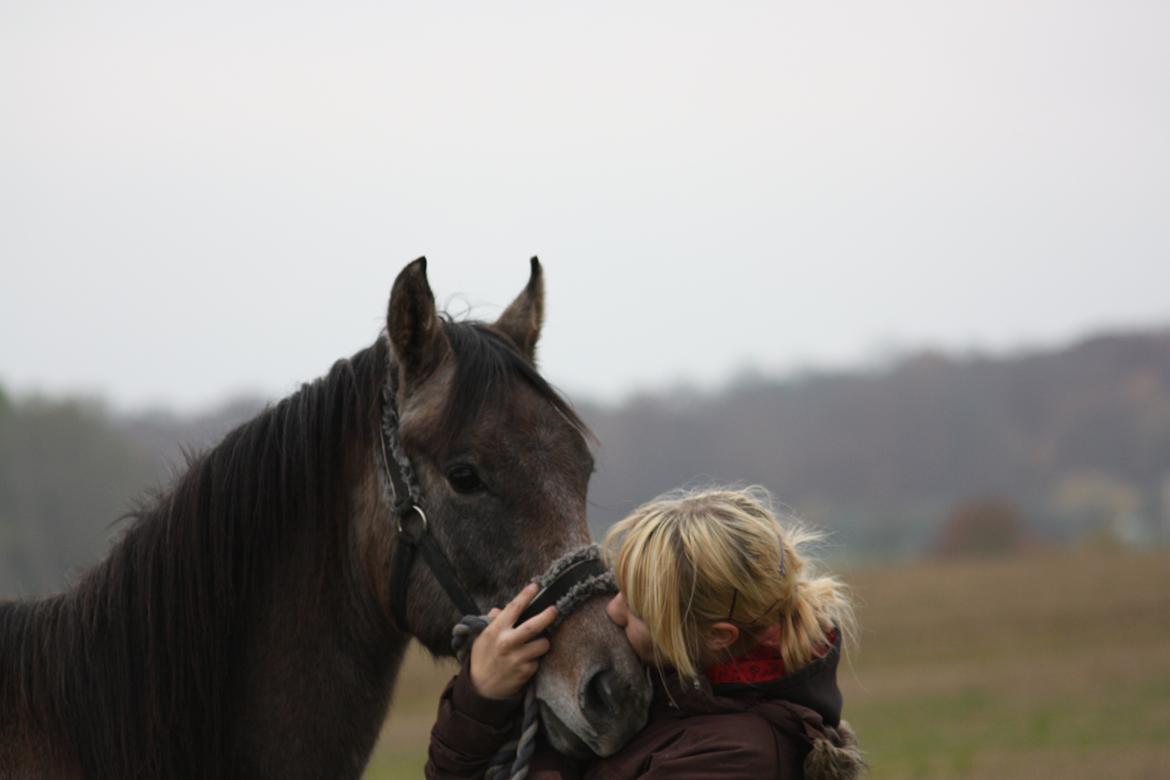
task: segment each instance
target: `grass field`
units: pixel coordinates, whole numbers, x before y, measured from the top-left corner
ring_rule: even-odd
[[[854,724],[872,765],[872,778],[1030,778],[1141,778],[1170,779],[1170,555],[1081,550],[988,561],[934,562],[844,573],[858,597],[863,631],[860,652],[842,670],[846,717]],[[392,713],[366,774],[369,779],[421,777],[427,738],[439,691],[453,670],[449,664],[437,664],[421,652],[412,652],[404,668]]]

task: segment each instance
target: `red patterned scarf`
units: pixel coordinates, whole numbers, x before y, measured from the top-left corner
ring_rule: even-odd
[[[745,655],[708,667],[704,673],[713,685],[733,683],[761,683],[781,678],[787,673],[779,649],[780,625],[773,625],[762,634],[758,645]]]
[[[770,626],[759,638],[759,642],[755,648],[746,654],[719,664],[712,665],[703,671],[705,675],[713,685],[736,683],[745,684],[769,682],[783,677],[788,674],[780,652],[780,625]],[[817,657],[825,656],[836,642],[837,631],[829,631],[827,636],[828,644],[817,649]]]

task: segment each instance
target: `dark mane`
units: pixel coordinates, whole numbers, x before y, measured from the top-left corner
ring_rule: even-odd
[[[221,778],[241,771],[232,761],[238,747],[230,743],[236,702],[231,699],[247,626],[282,562],[295,556],[299,570],[320,578],[338,570],[337,558],[345,553],[348,471],[375,440],[380,388],[389,356],[382,342],[338,363],[327,374],[228,434],[219,445],[193,460],[171,489],[134,514],[121,542],[70,591],[39,602],[0,604],[0,701],[16,702],[30,724],[75,755],[86,777],[180,777],[193,773]]]
[[[587,438],[591,436],[587,427],[567,401],[539,373],[533,364],[518,350],[510,339],[483,323],[474,321],[456,322],[445,316],[441,321],[456,358],[456,371],[448,401],[442,418],[440,438],[442,444],[449,447],[454,436],[471,425],[486,405],[494,405],[513,390],[517,382],[524,382],[542,399],[549,403],[576,429]]]

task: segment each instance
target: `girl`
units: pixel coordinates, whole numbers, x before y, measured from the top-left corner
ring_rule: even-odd
[[[669,494],[644,505],[609,530],[604,546],[620,590],[606,608],[611,620],[624,631],[634,651],[651,669],[656,692],[647,726],[616,755],[587,762],[573,761],[545,749],[534,757],[529,778],[799,778],[837,780],[859,776],[863,766],[853,733],[840,717],[842,699],[835,678],[843,640],[854,635],[853,611],[843,586],[836,578],[814,575],[805,548],[818,537],[800,528],[780,526],[764,490],[750,487]],[[536,592],[527,587],[473,643],[469,668],[448,686],[432,736],[427,775],[434,779],[482,776],[491,753],[507,733],[516,700],[549,644],[536,636],[552,618],[546,612],[513,629],[507,628]]]

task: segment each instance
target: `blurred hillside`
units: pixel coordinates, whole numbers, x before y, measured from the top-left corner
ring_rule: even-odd
[[[1170,516],[1170,330],[1091,337],[1064,349],[1000,358],[919,353],[876,371],[813,374],[784,380],[748,379],[715,394],[636,398],[617,409],[583,409],[602,443],[599,472],[590,487],[597,527],[604,527],[641,500],[688,480],[735,480],[764,484],[801,517],[835,531],[835,545],[865,559],[917,555],[943,544],[946,523],[963,523],[965,511],[990,501],[1020,514],[1019,539],[1001,539],[1001,545],[1070,541],[1090,534],[1137,546],[1167,539]]]
[[[879,369],[740,380],[718,392],[641,396],[616,406],[579,405],[600,440],[599,470],[591,486],[591,519],[596,533],[641,501],[680,484],[729,481],[762,483],[797,514],[834,532],[834,550],[853,559],[884,560],[944,552],[997,552],[1030,545],[1064,543],[1085,538],[1137,546],[1165,543],[1170,535],[1170,330],[1096,336],[1063,349],[1001,357],[918,353]],[[183,450],[211,446],[232,426],[258,412],[262,402],[241,399],[203,415],[188,418],[162,412],[115,416],[99,403],[73,400],[15,399],[0,392],[0,594],[33,594],[61,588],[69,573],[97,559],[135,498],[166,483],[183,462]]]

